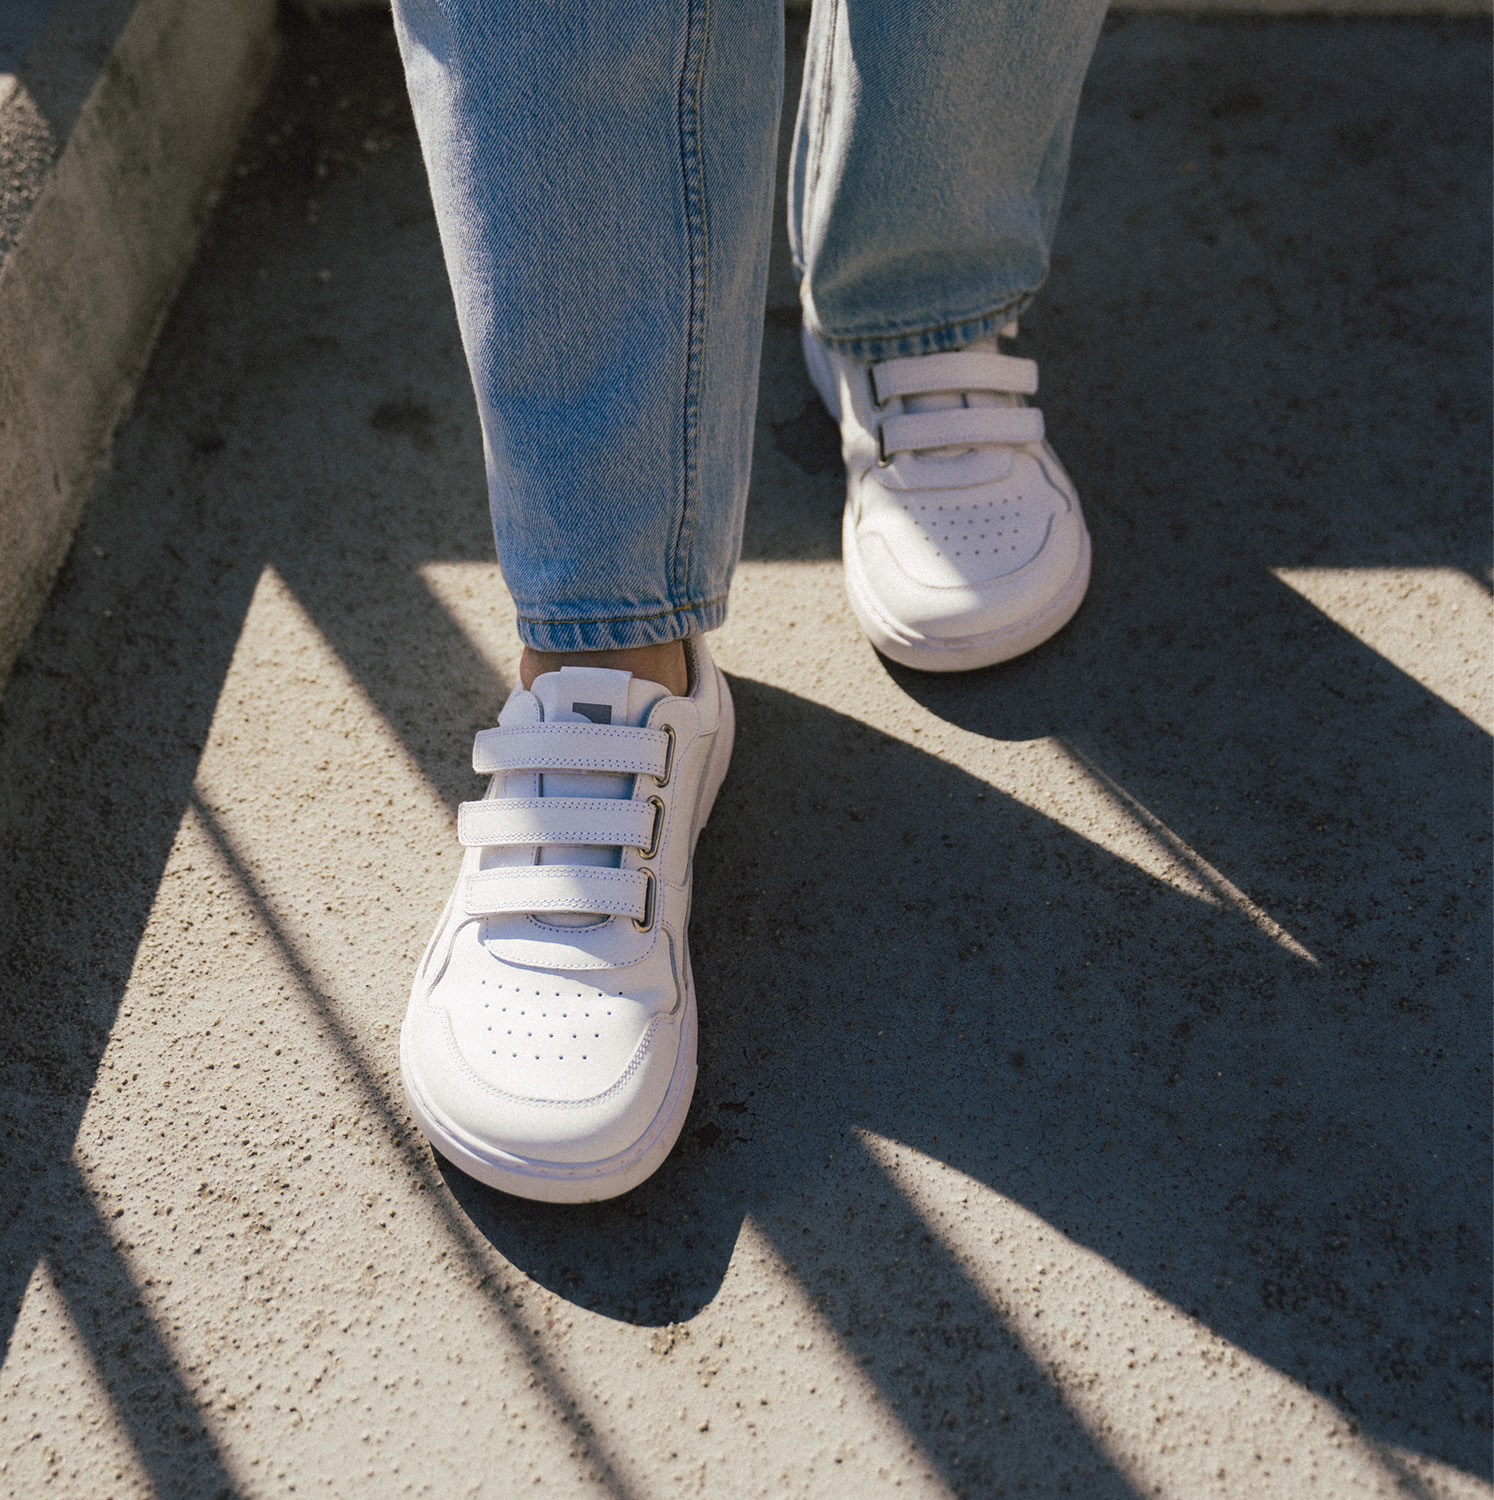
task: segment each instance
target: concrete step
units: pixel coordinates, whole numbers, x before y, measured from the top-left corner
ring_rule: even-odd
[[[213,206],[216,191],[275,56],[274,0],[12,0],[0,10],[0,482],[0,687],[45,598],[121,414],[126,407]]]

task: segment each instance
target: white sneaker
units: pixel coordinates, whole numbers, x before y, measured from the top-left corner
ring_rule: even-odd
[[[610,1199],[638,1185],[665,1160],[683,1125],[696,1081],[696,1006],[687,942],[694,846],[727,771],[734,731],[733,705],[726,682],[699,639],[685,642],[692,689],[684,698],[618,669],[565,667],[512,692],[495,728],[477,735],[473,768],[493,775],[485,798],[460,807],[458,832],[467,850],[460,878],[418,970],[401,1036],[401,1071],[410,1109],[433,1146],[464,1172],[505,1192],[552,1203]]]
[[[849,359],[826,347],[805,328],[802,343],[811,380],[841,431],[849,486],[843,526],[844,575],[852,608],[874,647],[896,662],[927,671],[959,671],[989,665],[1027,652],[1060,629],[1075,613],[1089,584],[1090,542],[1074,487],[1045,438],[1042,414],[1022,399],[1037,390],[1036,363],[998,353],[995,338],[956,352],[868,363]]]

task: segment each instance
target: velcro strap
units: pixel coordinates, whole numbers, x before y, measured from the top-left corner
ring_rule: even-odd
[[[967,350],[889,361],[870,366],[869,375],[873,398],[879,407],[893,398],[947,392],[984,391],[1034,395],[1038,388],[1038,368],[1036,362],[988,351]]]
[[[462,803],[459,809],[458,838],[464,846],[534,845],[560,844],[646,847],[650,841],[656,811],[650,805],[627,800],[552,797],[538,798],[489,799]]]
[[[975,407],[888,417],[881,422],[880,442],[884,459],[895,453],[942,447],[964,447],[996,443],[1014,444],[1041,441],[1045,430],[1041,410],[1027,407]]]
[[[463,898],[467,916],[554,911],[624,916],[642,919],[646,914],[648,876],[637,871],[569,865],[531,865],[482,871],[466,877]]]
[[[474,740],[473,769],[483,774],[511,771],[573,770],[663,776],[669,756],[669,737],[660,730],[570,722],[495,728],[479,732]]]

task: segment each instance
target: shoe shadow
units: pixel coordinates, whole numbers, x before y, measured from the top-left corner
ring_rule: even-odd
[[[1477,1181],[1484,1148],[1460,1098],[1458,1072],[1427,1067],[1427,1052],[1487,1030],[1487,1017],[1461,972],[1436,977],[1431,953],[1406,969],[1380,950],[1366,970],[1338,942],[1332,915],[1291,928],[1319,957],[1308,962],[1231,909],[1187,895],[939,758],[780,689],[735,678],[741,749],[698,853],[692,942],[701,1013],[702,1075],[680,1148],[653,1179],[622,1201],[578,1210],[529,1206],[447,1173],[451,1190],[478,1229],[529,1276],[581,1307],[633,1323],[687,1322],[717,1294],[746,1215],[766,1228],[809,1289],[841,1286],[851,1249],[818,1207],[861,1128],[912,1145],[1018,1201],[1242,1348],[1332,1398],[1382,1434],[1476,1469],[1478,1397],[1456,1364],[1448,1334],[1478,1294],[1476,1206],[1465,1191],[1440,1201],[1423,1186],[1429,1152],[1441,1183]],[[919,1333],[878,1345],[881,1392],[935,1450],[943,1440],[914,1381]],[[1362,846],[1343,849],[1312,877],[1367,896]],[[875,1173],[837,1191],[853,1209],[897,1196]],[[1433,753],[1466,750],[1457,716],[1445,709]],[[954,1267],[933,1274],[953,1307],[974,1295]],[[1399,774],[1418,773],[1414,761],[1386,768],[1382,835]],[[1461,877],[1449,867],[1427,899],[1446,902]],[[992,1388],[1016,1379],[998,1349]],[[990,679],[966,684],[972,703],[990,695]],[[880,1275],[870,1245],[858,1277]],[[1386,1048],[1387,1029],[1418,1044]],[[1224,830],[1269,816],[1252,809]],[[1467,790],[1455,780],[1443,812]]]

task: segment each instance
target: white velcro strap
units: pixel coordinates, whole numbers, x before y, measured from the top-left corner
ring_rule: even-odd
[[[871,366],[869,372],[873,399],[880,408],[893,398],[948,392],[981,391],[1034,395],[1039,387],[1037,362],[989,351],[967,350],[889,361]]]
[[[485,870],[466,877],[463,895],[466,916],[556,911],[645,918],[649,876],[636,871],[569,865],[532,865]]]
[[[562,770],[641,774],[662,778],[669,758],[670,737],[660,730],[567,721],[481,730],[474,740],[473,769],[479,773]]]
[[[881,455],[885,460],[895,453],[942,447],[967,447],[985,444],[1016,444],[1040,441],[1045,436],[1042,412],[1034,408],[976,407],[889,417],[883,419],[880,428]]]
[[[458,836],[464,847],[559,844],[646,847],[650,842],[656,810],[647,803],[600,798],[551,798],[498,798],[462,803],[459,809]]]

